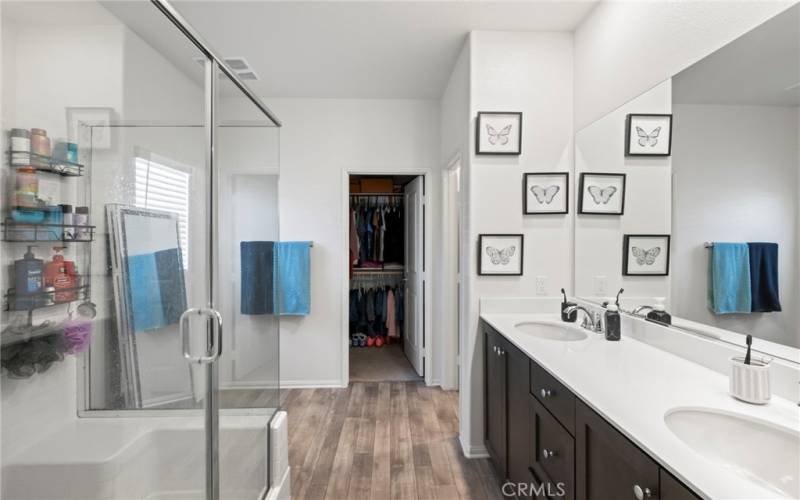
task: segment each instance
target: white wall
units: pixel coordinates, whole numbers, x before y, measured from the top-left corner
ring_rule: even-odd
[[[669,114],[672,108],[671,80],[667,80],[579,131],[576,135],[576,182],[581,172],[609,172],[626,174],[626,196],[624,216],[576,214],[575,241],[575,295],[584,298],[614,296],[621,287],[626,297],[670,297],[670,276],[622,276],[623,235],[628,234],[671,234],[671,157],[625,157],[625,144],[626,116],[631,113],[648,114]],[[606,283],[604,291],[597,287],[601,276]]]
[[[470,258],[463,272],[469,279],[468,329],[462,343],[461,357],[462,369],[462,400],[461,429],[462,446],[469,453],[483,453],[483,338],[478,330],[479,298],[534,295],[536,276],[546,277],[545,295],[556,295],[561,287],[569,288],[572,281],[572,218],[568,215],[522,216],[522,177],[524,172],[549,171],[573,171],[572,61],[572,36],[568,33],[472,32],[471,44],[471,79],[470,130],[474,132],[474,119],[478,111],[523,111],[523,150],[520,156],[491,157],[471,155],[469,169],[469,235],[466,241]],[[480,233],[521,233],[525,235],[524,275],[520,277],[477,276],[477,240]],[[469,149],[474,150],[473,138]]]
[[[430,193],[438,193],[440,181],[439,102],[429,100],[286,99],[265,99],[284,124],[281,129],[280,224],[282,240],[313,240],[311,271],[311,313],[305,317],[285,317],[280,320],[281,386],[339,386],[343,384],[343,306],[349,298],[342,296],[343,270],[347,260],[344,242],[348,236],[348,224],[342,217],[341,208],[348,193],[342,182],[346,171],[400,173],[425,169],[432,170],[425,189]],[[438,236],[439,213],[437,205],[428,208],[433,238]]]
[[[792,5],[793,1],[771,1],[755,2],[721,1],[632,2],[613,1],[600,3],[575,32],[575,129],[580,129],[675,74]]]
[[[798,292],[797,233],[798,202],[798,112],[796,107],[697,105],[676,104],[674,109],[675,132],[672,162],[675,176],[674,190],[673,291],[673,313],[683,318],[785,344],[800,346],[796,304]],[[756,313],[748,315],[713,315],[706,306],[708,250],[702,246],[705,241],[766,241],[779,243],[779,283],[783,311],[778,313]]]
[[[468,192],[466,188],[470,157],[470,37],[468,37],[463,46],[447,84],[441,100],[441,166],[447,168],[452,161],[459,159],[461,165],[459,179],[457,207],[460,220],[459,231],[460,249],[451,248],[445,244],[437,246],[441,253],[438,262],[445,266],[454,253],[458,253],[460,268],[468,274],[469,250],[471,246],[468,229]],[[446,314],[437,315],[438,325],[434,328],[442,334],[436,337],[441,340],[441,347],[437,349],[437,365],[442,368],[442,387],[446,389],[457,389],[459,380],[459,365],[452,366],[459,349],[459,339],[466,336],[469,321],[467,303],[469,295],[468,280],[462,280],[458,297],[449,297],[448,292],[455,288],[455,283],[440,278],[435,284],[438,288],[435,296],[444,298],[442,304],[444,308],[458,307],[459,315],[457,324],[449,324]],[[442,228],[446,231],[445,211],[443,208]]]

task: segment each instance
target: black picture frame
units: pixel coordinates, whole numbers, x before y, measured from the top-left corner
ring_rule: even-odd
[[[673,121],[673,114],[637,114],[633,113],[626,116],[625,136],[625,157],[667,157],[671,156]],[[631,152],[631,131],[632,123],[635,118],[667,118],[669,122],[668,133],[669,133],[667,151],[666,153],[649,153]]]
[[[478,276],[522,276],[524,272],[524,234],[515,234],[479,234],[478,243]],[[517,238],[519,241],[519,252],[514,255],[513,257],[519,256],[519,273],[507,273],[487,272],[483,267],[482,261],[483,261],[484,238]]]
[[[595,172],[581,172],[579,180],[579,191],[577,195],[578,199],[578,214],[597,215],[607,215],[620,216],[624,215],[626,196],[626,173]],[[620,210],[618,211],[594,211],[586,210],[583,202],[585,194],[584,192],[586,188],[586,177],[595,177],[593,176],[604,177],[616,177],[621,178],[621,189],[622,187]]]
[[[527,172],[523,174],[522,189],[523,215],[561,215],[569,213],[569,193],[570,189],[569,172]],[[529,177],[552,177],[554,176],[560,176],[564,177],[563,183],[564,193],[564,209],[561,211],[531,211],[528,202]]]
[[[671,235],[667,234],[625,234],[623,237],[623,263],[622,272],[623,276],[669,276],[671,253]],[[664,257],[666,260],[665,269],[663,273],[654,273],[630,272],[629,267],[630,241],[634,238],[650,238],[664,240],[666,241],[666,254]]]
[[[520,156],[522,149],[522,132],[523,112],[492,111],[482,111],[477,113],[475,128],[475,155],[485,155],[516,156]],[[489,115],[504,115],[516,117],[519,124],[517,131],[517,149],[514,151],[485,151],[481,150],[481,143],[480,139],[482,126],[481,125],[483,117]]]

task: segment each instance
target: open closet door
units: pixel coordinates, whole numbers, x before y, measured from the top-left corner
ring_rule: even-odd
[[[405,354],[419,376],[424,376],[424,227],[423,220],[424,216],[423,207],[424,203],[423,178],[418,177],[405,186],[405,201],[404,205],[405,215],[405,273],[406,281],[404,330],[404,348]]]

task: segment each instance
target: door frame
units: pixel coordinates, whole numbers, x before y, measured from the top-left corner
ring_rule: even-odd
[[[424,231],[424,268],[423,275],[424,285],[423,289],[425,298],[423,306],[424,316],[424,336],[423,334],[425,369],[424,378],[425,384],[429,386],[435,383],[433,377],[435,363],[432,346],[432,300],[433,294],[431,277],[435,275],[432,254],[432,207],[433,191],[431,183],[433,177],[431,168],[355,167],[351,168],[345,167],[342,171],[341,196],[341,217],[343,228],[341,248],[343,256],[349,256],[349,176],[354,175],[403,175],[422,176],[424,180],[424,191],[423,202],[425,207],[423,219]],[[347,258],[342,259],[340,292],[341,308],[340,338],[342,349],[341,387],[347,387],[349,383],[349,351],[350,347],[349,332],[349,264]]]
[[[442,202],[441,209],[442,231],[443,235],[441,261],[442,268],[440,273],[442,286],[440,290],[442,305],[440,309],[441,313],[440,329],[442,352],[440,358],[442,364],[441,385],[444,390],[460,390],[460,362],[459,358],[462,316],[459,308],[464,292],[463,283],[459,282],[463,277],[463,268],[460,277],[458,270],[462,264],[460,257],[461,251],[460,244],[463,234],[463,193],[461,179],[463,175],[463,166],[461,154],[457,152],[442,170],[441,198]],[[453,183],[452,174],[458,169],[457,189],[459,194],[456,200],[455,213],[450,213],[451,203],[450,191]],[[452,283],[460,283],[457,292],[452,293]],[[451,267],[450,262],[456,262],[456,271]],[[449,227],[453,220],[457,223],[455,228]],[[451,242],[454,230],[457,242]]]

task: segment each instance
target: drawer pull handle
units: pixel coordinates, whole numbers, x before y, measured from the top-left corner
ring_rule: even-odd
[[[650,498],[653,496],[653,492],[648,488],[643,488],[638,485],[634,485],[633,489],[634,495],[637,500],[643,500],[646,498]]]
[[[552,397],[554,393],[551,389],[546,389],[544,388],[540,390],[540,394],[542,398],[545,398]]]
[[[544,459],[548,459],[554,457],[556,454],[556,452],[552,450],[544,449],[542,451],[542,456]]]

